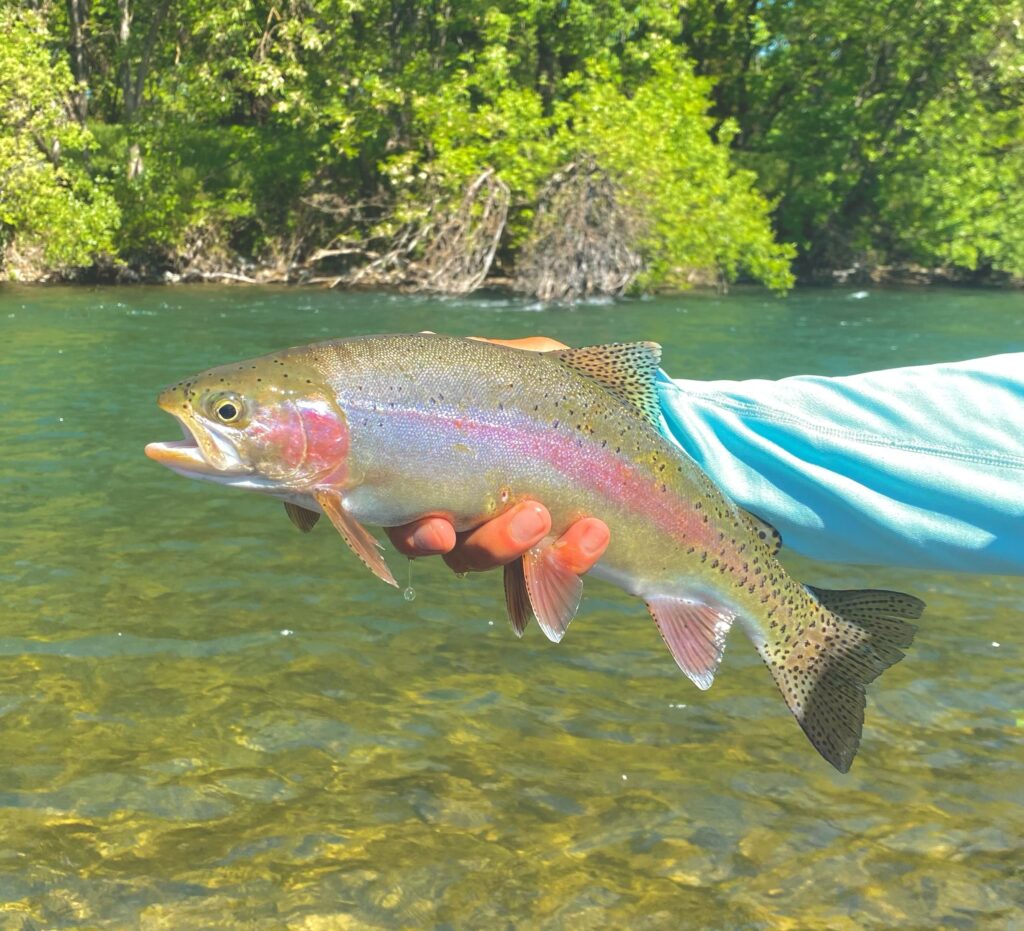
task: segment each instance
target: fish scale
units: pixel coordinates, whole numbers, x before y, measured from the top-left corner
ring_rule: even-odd
[[[612,531],[608,548],[592,572],[644,600],[677,664],[701,689],[711,686],[732,624],[739,623],[764,660],[791,710],[818,751],[842,772],[849,768],[861,737],[865,684],[902,657],[924,604],[911,596],[884,592],[830,592],[798,584],[777,560],[778,534],[725,498],[697,465],[659,434],[655,379],[660,353],[655,343],[628,343],[541,353],[433,334],[371,336],[325,342],[211,370],[167,388],[159,403],[182,422],[187,438],[175,444],[151,444],[146,453],[184,474],[282,497],[299,529],[311,529],[310,515],[326,513],[351,548],[380,579],[397,584],[365,524],[394,527],[430,515],[445,517],[459,530],[470,529],[527,499],[544,501],[552,516],[552,537],[505,571],[506,604],[516,633],[533,617],[551,639],[560,640],[579,606],[583,582],[564,564],[554,540],[581,516],[600,517]]]

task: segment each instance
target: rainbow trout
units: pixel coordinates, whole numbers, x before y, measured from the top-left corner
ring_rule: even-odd
[[[867,683],[903,657],[924,604],[913,596],[887,591],[829,591],[802,585],[790,577],[776,558],[779,541],[772,529],[727,500],[693,462],[659,434],[655,380],[661,349],[654,343],[618,344],[541,353],[432,334],[362,337],[320,343],[210,370],[165,389],[157,403],[182,423],[184,440],[147,445],[146,454],[183,475],[277,496],[300,529],[309,530],[324,513],[364,564],[385,583],[396,584],[367,525],[396,526],[429,515],[445,516],[459,530],[469,529],[527,498],[544,501],[553,516],[552,536],[505,570],[506,605],[513,628],[519,636],[532,616],[550,639],[560,641],[581,602],[582,580],[564,565],[552,541],[581,516],[598,516],[611,527],[611,543],[593,572],[644,600],[679,668],[702,690],[711,686],[732,624],[738,623],[758,650],[802,729],[827,761],[846,773],[860,743]]]

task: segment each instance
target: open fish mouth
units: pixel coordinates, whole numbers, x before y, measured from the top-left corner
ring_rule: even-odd
[[[175,414],[184,435],[182,440],[148,443],[145,448],[145,454],[150,458],[182,474],[207,478],[228,477],[247,474],[250,470],[237,462],[236,458],[223,448],[227,444],[210,435],[202,444],[186,423]],[[211,462],[213,457],[218,463]]]

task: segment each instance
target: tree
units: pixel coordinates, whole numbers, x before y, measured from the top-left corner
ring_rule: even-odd
[[[539,261],[556,242],[598,245],[607,232],[617,243],[599,275],[575,275],[585,290],[641,267],[633,287],[656,288],[746,276],[783,289],[794,242],[803,275],[902,263],[1024,275],[1021,174],[1024,53],[1022,0],[605,0],[460,0],[441,4],[404,0],[110,0],[8,1],[1,35],[0,124],[4,241],[43,244],[43,228],[53,265],[85,263],[111,249],[130,266],[201,273],[257,267],[278,278],[304,271],[338,280],[383,278],[434,287],[449,279],[469,288],[484,271],[513,276],[524,253]],[[558,228],[561,214],[575,210],[582,235]],[[608,205],[609,225],[598,222],[599,204]]]
[[[76,87],[66,61],[53,55],[53,42],[42,16],[30,10],[0,9],[0,163],[0,239],[6,250],[36,250],[49,268],[86,265],[113,252],[113,236],[119,220],[119,211],[106,186],[91,179],[84,162],[95,141],[74,117],[73,100]]]
[[[741,131],[732,140],[740,161],[757,170],[762,191],[779,200],[774,219],[780,237],[798,243],[803,271],[909,261],[970,268],[992,266],[1023,274],[1024,265],[992,237],[1018,239],[1020,198],[1007,180],[1020,160],[1022,89],[1021,24],[1024,12],[1019,0],[813,0],[801,4],[700,0],[682,13],[682,37],[697,54],[701,71],[716,77],[716,117],[736,120]]]

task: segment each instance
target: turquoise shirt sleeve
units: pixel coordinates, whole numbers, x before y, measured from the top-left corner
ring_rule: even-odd
[[[696,381],[659,376],[663,431],[697,462],[731,499],[780,530],[785,546],[815,559],[985,573],[1024,574],[1024,352],[962,362],[893,369],[845,377],[798,376],[777,381]]]

